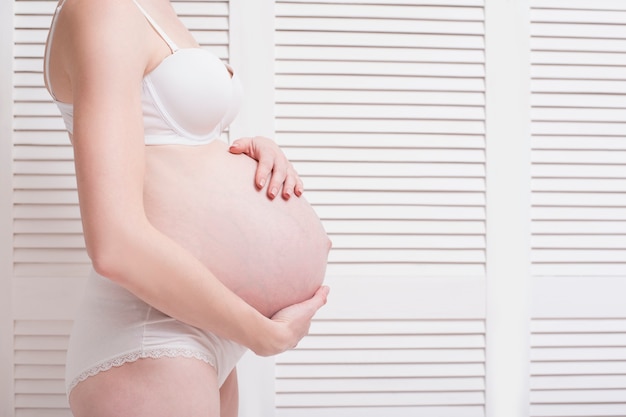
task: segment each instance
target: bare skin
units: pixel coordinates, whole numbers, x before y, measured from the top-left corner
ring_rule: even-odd
[[[214,143],[193,149],[177,146],[144,146],[140,89],[141,79],[171,53],[130,0],[67,0],[58,19],[50,54],[50,85],[59,101],[74,104],[74,133],[72,137],[80,204],[87,250],[96,271],[172,317],[245,345],[260,355],[273,355],[295,346],[308,331],[313,314],[326,302],[328,289],[320,286],[324,271],[310,262],[301,276],[274,281],[276,270],[251,282],[269,290],[262,294],[249,288],[250,278],[235,275],[219,277],[214,271],[228,270],[224,265],[215,265],[211,253],[221,249],[212,242],[233,232],[227,228],[216,230],[222,219],[205,214],[214,209],[211,192],[232,203],[247,198],[247,204],[261,204],[261,209],[239,219],[251,226],[261,223],[260,233],[290,234],[277,263],[273,250],[265,252],[274,265],[294,273],[299,265],[294,254],[306,249],[319,259],[325,258],[330,244],[306,201],[289,197],[302,194],[301,182],[278,148],[261,138],[241,141],[233,153],[243,153],[261,161],[257,167],[247,155],[230,155],[225,145]],[[75,417],[202,415],[232,417],[237,413],[236,374],[231,375],[218,393],[215,370],[197,359],[173,358],[169,359],[143,359],[88,378],[73,390],[69,400]],[[142,0],[141,4],[181,48],[198,46],[178,19],[168,0]],[[249,268],[261,259],[251,244],[239,256]],[[254,177],[258,189],[271,170],[272,176],[263,189],[271,198],[281,192],[284,199],[269,200],[251,186]],[[222,172],[227,180],[215,183],[216,172],[237,165],[237,175]],[[298,247],[297,230],[305,234],[304,246]],[[231,243],[233,247],[242,245],[242,239]],[[280,221],[287,214],[293,221]]]
[[[169,417],[174,416],[205,417],[210,416],[237,417],[239,400],[236,369],[230,375],[218,390],[215,369],[195,359],[181,358],[162,358],[160,359],[144,359],[101,373],[82,382],[73,390],[70,398],[72,411],[75,416],[103,417],[133,417],[140,416]]]
[[[204,146],[146,147],[147,157],[144,202],[150,222],[196,256],[230,289],[267,317],[272,317],[276,312],[289,305],[309,299],[322,284],[330,242],[318,218],[303,196],[285,201],[279,197],[271,202],[263,192],[255,190],[253,180],[257,163],[247,156],[230,154],[225,143],[216,141]]]
[[[82,382],[72,392],[70,398],[71,409],[75,417],[129,417],[144,416],[165,417],[178,416],[201,417],[214,416],[226,417],[230,414],[221,414],[221,408],[228,410],[236,405],[229,401],[221,407],[215,371],[211,366],[192,358],[161,358],[159,359],[144,359],[101,373]]]

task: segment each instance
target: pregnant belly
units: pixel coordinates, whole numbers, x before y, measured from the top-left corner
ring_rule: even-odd
[[[214,142],[208,145],[195,147],[156,146],[147,148],[147,163],[144,198],[148,217],[154,226],[186,248],[209,268],[225,285],[266,316],[270,316],[282,308],[311,297],[323,282],[330,242],[316,214],[304,197],[293,197],[286,202],[280,197],[269,201],[265,191],[258,191],[253,184],[257,163],[247,156],[230,154],[223,142]]]

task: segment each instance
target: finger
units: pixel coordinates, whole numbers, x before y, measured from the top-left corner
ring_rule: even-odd
[[[257,169],[255,175],[255,184],[258,189],[263,189],[272,171],[274,164],[273,158],[268,156],[262,156],[258,162]]]
[[[303,185],[302,181],[291,163],[287,162],[288,167],[287,174],[283,187],[282,195],[285,200],[287,200],[293,195],[300,196],[302,195]]]
[[[327,300],[330,290],[329,286],[321,286],[316,292],[311,299],[307,300],[306,303],[310,303],[310,306],[316,311],[318,310],[327,303]]]
[[[304,186],[302,181],[300,177],[298,175],[296,182],[296,184],[294,188],[294,194],[298,197],[300,197],[302,194],[304,190]]]
[[[283,199],[288,200],[291,196],[291,195],[295,193],[295,187],[297,183],[297,174],[291,169],[289,173],[288,173],[283,185],[282,194]]]
[[[300,317],[305,318],[306,321],[302,329],[303,333],[301,333],[300,338],[304,337],[308,332],[309,328],[311,324],[311,321],[320,308],[324,306],[327,302],[327,298],[329,293],[329,287],[325,286],[321,286],[316,292],[313,297],[303,302],[299,305],[305,309],[302,311],[307,313]]]
[[[271,200],[276,197],[284,182],[287,174],[286,164],[278,160],[274,160],[274,165],[272,169],[272,173],[270,181],[268,188],[268,196]]]
[[[327,302],[327,298],[330,292],[330,287],[326,285],[322,285],[316,292],[314,296],[315,297],[319,297],[319,299],[323,302],[322,305],[326,303]]]
[[[229,148],[229,151],[234,154],[238,154],[245,153],[249,155],[254,151],[252,144],[252,138],[239,138],[232,143]]]
[[[270,319],[277,321],[291,322],[295,319],[304,317],[308,320],[313,316],[315,312],[325,304],[326,304],[328,295],[330,290],[328,286],[322,286],[308,299],[286,307],[274,314]]]

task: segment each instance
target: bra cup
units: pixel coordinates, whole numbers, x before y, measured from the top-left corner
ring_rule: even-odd
[[[243,86],[241,81],[238,76],[238,74],[234,72],[230,66],[227,67],[233,72],[231,80],[231,97],[230,104],[221,122],[221,128],[226,129],[233,121],[237,115],[239,111],[242,104],[243,94]]]
[[[207,50],[195,49],[181,49],[166,58],[151,72],[145,76],[141,87],[143,122],[146,145],[166,145],[170,144],[189,145],[203,145],[217,138],[236,116],[241,105],[243,92],[241,82],[235,72],[231,79],[228,67],[222,61]],[[55,100],[69,133],[73,134],[73,118],[74,108],[72,104],[60,102]]]
[[[221,60],[206,50],[195,48],[179,50],[166,58],[150,73],[146,76],[146,80],[151,84],[152,94],[161,113],[174,127],[194,136],[205,136],[216,130],[221,130],[221,122],[231,105],[233,98],[233,88],[229,72]]]

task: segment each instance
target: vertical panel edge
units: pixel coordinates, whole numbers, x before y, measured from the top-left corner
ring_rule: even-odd
[[[0,416],[14,416],[13,351],[12,287],[12,158],[12,114],[13,105],[12,101],[13,77],[13,1],[2,1],[0,5],[0,152],[0,301],[0,365]]]
[[[274,1],[252,2],[241,0],[229,0],[229,51],[230,63],[239,74],[244,88],[244,101],[239,114],[229,128],[229,136],[231,141],[241,137],[261,135],[274,138],[274,13]],[[238,366],[240,397],[239,417],[273,416],[275,399],[275,362],[273,357],[261,358],[248,351]]]
[[[530,277],[530,65],[529,30],[529,5],[527,0],[515,1],[485,0],[486,24],[486,42],[487,186],[487,348],[486,412],[488,417],[525,417],[529,415]]]

